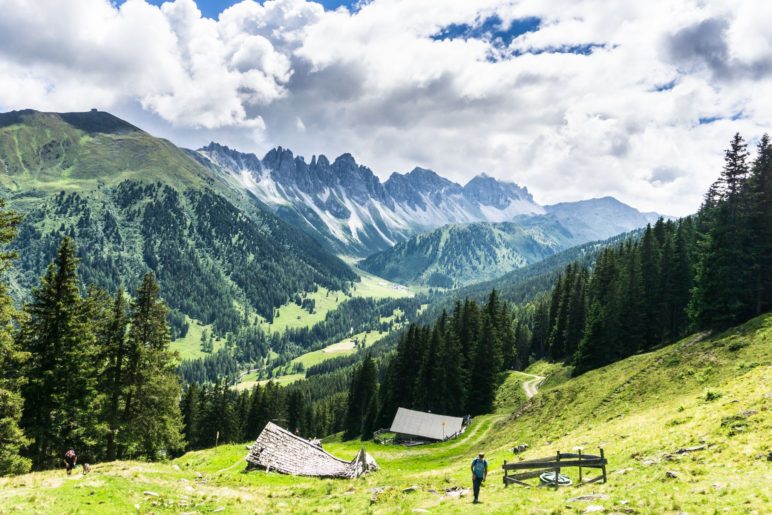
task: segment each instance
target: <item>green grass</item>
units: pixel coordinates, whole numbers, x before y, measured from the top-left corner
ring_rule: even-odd
[[[289,384],[305,378],[305,372],[282,375],[278,375],[284,367],[291,367],[297,364],[302,364],[305,369],[333,358],[350,355],[357,352],[353,345],[353,339],[361,340],[366,337],[365,343],[366,349],[389,333],[378,331],[368,331],[359,333],[322,349],[304,354],[292,360],[286,365],[273,369],[275,377],[271,380],[281,385]],[[254,371],[241,377],[240,382],[233,387],[238,390],[250,389],[256,384],[266,385],[269,379],[258,380],[258,372]]]
[[[476,417],[468,431],[455,441],[412,448],[328,439],[325,448],[341,458],[350,459],[363,444],[381,465],[381,470],[353,481],[290,477],[261,471],[243,473],[244,444],[190,453],[168,464],[118,463],[95,465],[92,475],[67,479],[61,471],[37,473],[0,480],[0,511],[11,513],[75,512],[126,513],[210,512],[223,507],[223,513],[409,513],[417,509],[437,513],[581,513],[590,505],[601,506],[605,512],[653,513],[769,513],[772,502],[768,456],[772,431],[772,314],[713,338],[691,338],[568,380],[563,367],[534,364],[536,372],[551,371],[562,379],[551,386],[548,382],[529,403],[516,391],[523,375],[510,373],[499,392],[496,414]],[[502,487],[502,461],[534,458],[582,447],[588,453],[602,446],[609,460],[608,483],[559,489]],[[471,506],[469,497],[455,498],[445,495],[445,488],[469,485],[469,463],[478,450],[485,450],[491,468],[480,506]],[[679,455],[674,451],[706,442],[708,449]],[[524,454],[512,455],[511,447],[524,442],[530,447]],[[574,496],[597,494],[605,497],[590,501],[570,501]],[[384,488],[371,502],[372,488]],[[402,493],[402,489],[416,485],[416,492]],[[159,493],[158,498],[142,494],[147,490]],[[677,474],[674,480],[665,476],[668,470]],[[576,480],[575,469],[566,472]]]
[[[322,349],[304,354],[292,360],[290,366],[299,363],[303,365],[306,369],[332,358],[354,354],[358,351],[354,346],[354,339],[365,342],[367,348],[388,334],[388,333],[375,330],[376,331],[368,331],[359,333]]]
[[[279,385],[284,386],[305,379],[305,372],[302,373],[288,374],[270,379],[258,380],[257,379],[256,373],[251,373],[244,376],[239,383],[233,386],[232,388],[239,391],[252,389],[256,385],[264,385],[271,381]]]
[[[335,309],[349,297],[343,292],[330,291],[325,288],[321,287],[315,292],[309,292],[302,297],[310,299],[315,302],[315,308],[313,314],[291,301],[277,309],[277,313],[272,323],[262,321],[261,325],[266,332],[273,332],[282,333],[288,329],[294,329],[306,327],[311,327],[323,321],[329,312]]]
[[[189,328],[185,337],[173,341],[170,346],[171,350],[178,352],[181,360],[189,360],[201,358],[208,355],[201,350],[201,337],[204,330],[208,330],[212,335],[212,326],[202,324],[196,320],[186,317],[189,324]],[[213,352],[217,351],[225,345],[225,339],[214,339]]]
[[[260,321],[261,326],[268,332],[275,332],[282,333],[288,329],[294,329],[313,326],[323,321],[329,312],[333,311],[345,301],[355,297],[386,298],[402,298],[415,296],[414,292],[405,288],[357,269],[355,269],[361,280],[353,286],[351,292],[331,291],[321,287],[315,292],[305,294],[304,298],[312,299],[315,303],[315,308],[313,314],[291,301],[277,309],[277,314],[272,322]]]
[[[389,298],[399,298],[412,297],[416,294],[411,290],[404,286],[399,285],[356,268],[354,269],[359,275],[361,280],[355,286],[352,295],[356,297]]]

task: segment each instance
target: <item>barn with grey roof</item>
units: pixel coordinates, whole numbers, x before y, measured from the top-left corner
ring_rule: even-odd
[[[397,412],[389,430],[396,434],[398,439],[405,440],[426,440],[443,441],[457,436],[465,430],[464,418],[455,417],[412,410],[400,407]]]

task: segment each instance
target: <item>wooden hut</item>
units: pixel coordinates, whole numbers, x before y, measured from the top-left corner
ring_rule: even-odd
[[[463,418],[442,415],[412,410],[400,407],[397,412],[390,428],[390,432],[395,433],[400,440],[416,440],[443,441],[457,436],[463,432],[466,426]]]
[[[249,450],[246,460],[249,468],[255,467],[286,474],[295,475],[335,478],[355,478],[378,467],[374,459],[362,448],[352,461],[348,462],[331,455],[318,444],[313,443],[293,434],[273,423],[269,422]]]

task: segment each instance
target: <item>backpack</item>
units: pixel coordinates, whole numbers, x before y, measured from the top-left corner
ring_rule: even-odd
[[[481,460],[478,458],[474,460],[472,466],[474,475],[481,480],[485,475],[487,467],[487,463],[485,460]]]

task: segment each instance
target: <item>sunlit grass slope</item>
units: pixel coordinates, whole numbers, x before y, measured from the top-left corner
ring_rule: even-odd
[[[563,368],[539,363],[528,372],[552,376],[529,403],[517,388],[526,376],[512,373],[500,390],[496,414],[476,418],[466,434],[450,442],[408,449],[371,443],[364,444],[382,466],[380,471],[352,481],[297,478],[259,471],[243,473],[245,445],[233,445],[188,454],[169,464],[118,463],[95,466],[92,475],[66,478],[61,471],[30,474],[0,481],[0,512],[115,513],[212,512],[221,508],[221,513],[403,513],[425,510],[432,513],[579,513],[588,510],[623,513],[769,513],[772,509],[772,466],[768,460],[772,430],[772,315],[763,316],[727,333],[711,337],[695,335],[673,345],[623,361],[573,379]],[[609,483],[559,489],[502,487],[502,461],[534,458],[582,447],[590,453],[601,445],[609,458]],[[470,497],[447,495],[446,489],[469,484],[468,464],[478,450],[485,450],[492,468],[479,506],[470,505]],[[324,447],[342,458],[353,458],[361,443],[332,441]],[[512,455],[511,446],[525,442],[530,447],[524,454]],[[705,444],[708,448],[680,455],[677,450]],[[595,495],[591,500],[571,500],[582,495]],[[402,492],[413,485],[416,491]]]

